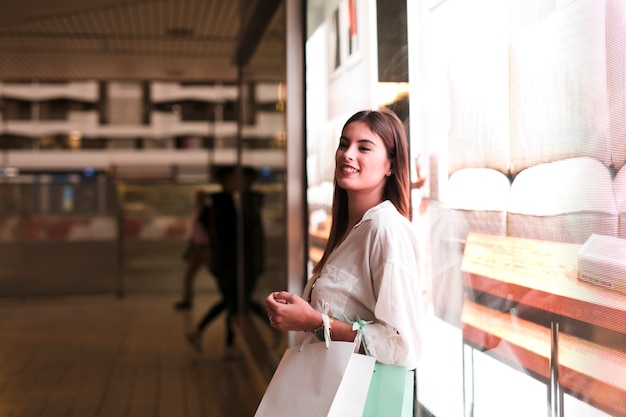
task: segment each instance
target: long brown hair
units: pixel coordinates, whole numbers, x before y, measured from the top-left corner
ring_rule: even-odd
[[[347,120],[342,129],[342,134],[350,123],[357,121],[365,122],[370,130],[381,138],[386,148],[388,157],[391,162],[392,173],[387,179],[383,193],[383,199],[390,200],[402,215],[410,220],[410,196],[409,153],[408,142],[404,125],[395,113],[385,107],[378,110],[365,110],[357,112]],[[339,243],[339,239],[343,236],[348,226],[348,200],[346,190],[338,186],[335,179],[332,209],[332,224],[327,244],[323,256],[313,270],[315,274],[320,273],[329,255]]]

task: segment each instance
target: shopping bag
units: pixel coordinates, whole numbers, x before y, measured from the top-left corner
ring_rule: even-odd
[[[269,384],[254,417],[361,417],[375,364],[375,358],[357,353],[359,342],[328,341],[328,346],[324,343],[310,343],[311,336],[301,345],[286,350]]]
[[[415,382],[414,371],[401,366],[390,365],[376,362],[368,393],[364,411],[362,417],[412,417],[414,404],[414,386]]]

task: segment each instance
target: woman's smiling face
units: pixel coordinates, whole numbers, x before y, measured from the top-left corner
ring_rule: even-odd
[[[382,197],[384,187],[391,168],[391,162],[388,157],[387,150],[381,138],[369,128],[365,122],[355,121],[346,126],[340,137],[335,159],[336,163],[335,177],[338,186],[348,191],[378,191]]]

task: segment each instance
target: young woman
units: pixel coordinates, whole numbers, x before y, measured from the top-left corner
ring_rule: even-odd
[[[393,112],[384,108],[378,111],[361,111],[353,115],[344,125],[335,156],[335,185],[330,236],[324,253],[307,284],[302,297],[286,292],[273,292],[266,299],[266,307],[271,325],[279,330],[314,332],[320,337],[324,314],[330,316],[331,340],[353,341],[360,328],[368,353],[382,363],[404,366],[410,369],[417,367],[420,350],[420,336],[422,311],[420,287],[418,279],[418,246],[410,220],[409,189],[410,185],[408,145],[403,124]]]

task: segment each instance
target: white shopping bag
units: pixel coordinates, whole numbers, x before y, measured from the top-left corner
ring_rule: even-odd
[[[361,417],[364,407],[375,364],[375,357],[355,353],[360,344],[355,342],[330,341],[327,348],[326,343],[309,343],[309,336],[302,345],[287,349],[272,378],[256,412],[255,417]]]

